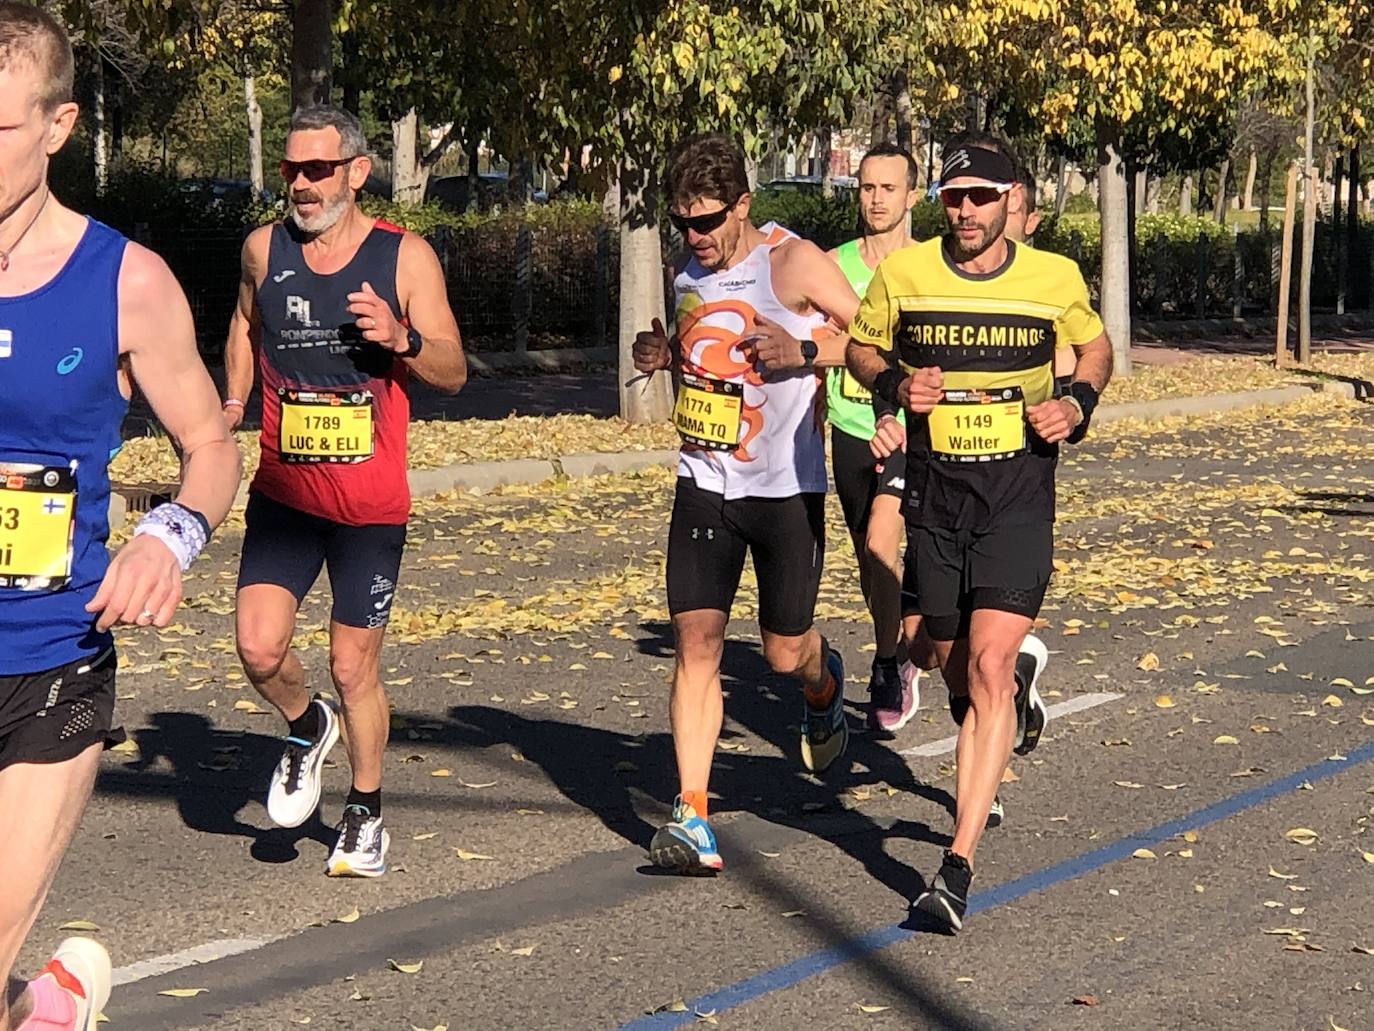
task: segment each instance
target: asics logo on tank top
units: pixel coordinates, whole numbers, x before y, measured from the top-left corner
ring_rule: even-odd
[[[66,376],[75,370],[80,364],[84,356],[84,350],[79,347],[74,347],[71,352],[58,361],[56,369],[59,375]]]

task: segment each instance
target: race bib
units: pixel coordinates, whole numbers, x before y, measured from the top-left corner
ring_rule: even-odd
[[[872,399],[871,391],[863,386],[850,372],[847,367],[841,370],[840,394],[844,399],[861,403],[871,403]]]
[[[64,467],[0,463],[0,587],[36,590],[55,590],[64,587],[71,575],[76,486],[73,471]]]
[[[743,384],[683,373],[678,390],[674,415],[674,422],[684,442],[711,450],[731,451],[738,445],[740,437]]]
[[[279,451],[285,463],[361,463],[372,457],[374,448],[373,395],[365,390],[338,392],[311,392],[278,388],[280,404]]]
[[[1023,453],[1028,448],[1024,397],[1020,386],[989,391],[969,390],[945,390],[943,399],[927,417],[932,451],[937,459],[945,461],[980,462],[1006,459]]]

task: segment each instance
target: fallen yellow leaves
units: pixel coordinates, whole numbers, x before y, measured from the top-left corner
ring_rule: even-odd
[[[1312,845],[1318,838],[1318,834],[1314,830],[1303,827],[1295,827],[1285,832],[1283,836],[1287,840],[1293,843],[1306,846]]]
[[[177,998],[193,998],[197,996],[208,992],[208,988],[198,987],[196,988],[175,988],[158,991],[157,995]]]

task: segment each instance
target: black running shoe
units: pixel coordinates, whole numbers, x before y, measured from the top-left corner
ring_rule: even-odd
[[[967,906],[967,897],[973,875],[967,860],[951,851],[946,851],[939,871],[928,888],[912,902],[911,909],[927,916],[955,932],[961,929]]]
[[[999,796],[995,796],[989,810],[985,825],[985,828],[989,829],[999,827],[1003,822],[1005,815],[1004,807]]]
[[[1047,710],[1037,690],[1037,682],[1044,670],[1048,659],[1048,651],[1043,642],[1032,634],[1028,634],[1020,648],[1015,665],[1015,673],[1017,685],[1016,702],[1018,728],[1014,752],[1019,755],[1026,755],[1035,749],[1048,720]]]

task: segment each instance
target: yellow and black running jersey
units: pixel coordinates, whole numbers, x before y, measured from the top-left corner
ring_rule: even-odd
[[[1104,332],[1077,265],[1068,258],[1007,242],[1008,255],[1001,267],[987,274],[965,273],[955,265],[941,239],[894,251],[878,268],[849,330],[853,341],[892,352],[906,371],[938,366],[947,398],[926,418],[909,419],[906,515],[924,525],[976,529],[1002,523],[1054,518],[1053,478],[1057,447],[1040,440],[1023,418],[1025,409],[1052,398],[1055,348],[1087,344]]]

